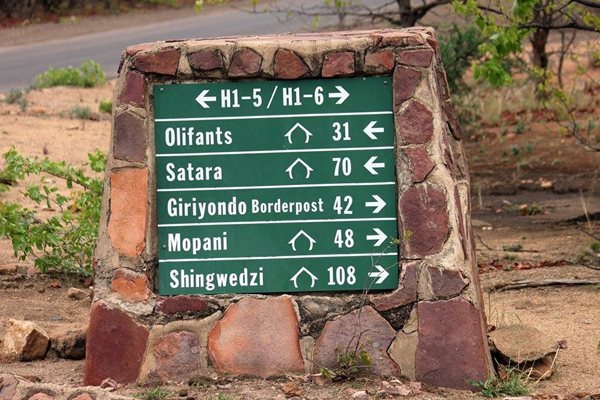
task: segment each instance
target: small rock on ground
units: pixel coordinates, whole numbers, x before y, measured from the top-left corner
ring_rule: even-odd
[[[10,359],[16,359],[25,361],[29,361],[42,358],[45,356],[49,346],[49,337],[43,329],[34,323],[29,321],[24,321],[11,319],[3,341],[4,355]]]
[[[89,297],[88,292],[85,292],[87,291],[72,287],[68,289],[67,294],[68,297],[75,300],[81,300],[85,299]]]

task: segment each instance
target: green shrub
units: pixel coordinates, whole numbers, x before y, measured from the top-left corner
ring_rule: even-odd
[[[71,118],[87,120],[91,119],[92,115],[92,112],[90,108],[86,106],[75,106],[70,110],[68,114]]]
[[[526,384],[526,377],[522,372],[512,368],[507,368],[497,377],[490,377],[485,381],[470,381],[469,383],[478,389],[479,389],[483,396],[491,398],[503,396],[520,396],[529,394],[529,390]]]
[[[71,66],[64,68],[51,68],[39,75],[35,77],[31,87],[36,89],[59,86],[90,87],[94,87],[102,84],[106,82],[105,74],[100,64],[91,60],[86,60],[78,69]]]
[[[4,155],[6,165],[2,173],[17,181],[21,181],[28,176],[38,176],[40,183],[28,185],[23,195],[35,203],[49,209],[55,210],[56,214],[44,220],[37,214],[38,207],[31,209],[23,206],[18,202],[0,202],[0,239],[5,237],[11,240],[15,257],[23,260],[33,257],[35,265],[42,272],[50,271],[90,275],[92,271],[92,257],[97,235],[101,207],[102,179],[88,176],[85,167],[76,168],[63,161],[58,162],[45,159],[24,157],[13,148]],[[97,173],[103,172],[106,162],[106,155],[97,151],[88,155],[89,162],[86,167]],[[68,196],[61,194],[57,186],[42,178],[47,175],[63,180],[69,189],[78,188]]]
[[[112,105],[113,107],[112,101],[108,100],[109,101],[100,101],[99,106],[99,112],[104,113],[112,113]]]
[[[141,399],[144,400],[161,400],[166,398],[169,396],[169,392],[164,389],[160,387],[155,387],[157,388],[153,388],[149,389],[138,395],[136,397]]]
[[[6,95],[4,101],[8,104],[13,104],[17,103],[22,99],[24,98],[24,93],[22,90],[13,88]]]
[[[591,66],[594,68],[600,68],[600,50],[594,50],[591,56]]]
[[[337,353],[337,366],[333,368],[320,367],[320,371],[323,376],[333,380],[334,381],[340,381],[352,378],[362,371],[370,371],[372,366],[372,361],[369,353],[364,348],[363,344],[360,343],[361,333],[354,348],[349,344],[345,353]]]
[[[504,245],[503,247],[503,251],[512,252],[520,252],[523,250],[523,246],[520,244],[516,244],[514,245]]]
[[[28,104],[27,100],[25,96],[25,92],[19,89],[11,89],[6,95],[4,101],[8,104],[16,104],[20,106],[21,111],[26,111]]]

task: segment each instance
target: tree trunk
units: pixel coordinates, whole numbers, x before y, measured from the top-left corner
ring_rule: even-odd
[[[532,61],[534,65],[540,68],[546,72],[548,65],[548,55],[546,49],[549,34],[549,30],[540,28],[539,28],[534,31],[530,37],[530,41],[532,45]]]
[[[395,0],[398,6],[399,18],[396,24],[400,27],[411,27],[415,25],[420,18],[420,17],[415,14],[411,5],[411,0]]]

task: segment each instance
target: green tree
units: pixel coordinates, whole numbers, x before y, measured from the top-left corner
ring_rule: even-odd
[[[549,58],[547,46],[550,33],[554,31],[559,33],[584,31],[600,33],[600,1],[592,0],[514,0],[512,4],[499,0],[494,0],[484,5],[476,0],[454,0],[454,6],[458,13],[473,20],[482,33],[487,42],[479,48],[484,60],[475,67],[475,77],[483,77],[497,87],[511,82],[511,74],[506,59],[522,51],[524,39],[528,39],[532,47],[531,61],[533,65],[541,74],[543,83],[548,76]],[[559,54],[564,54],[564,47]]]

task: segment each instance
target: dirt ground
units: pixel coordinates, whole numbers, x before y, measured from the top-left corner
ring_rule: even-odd
[[[600,255],[590,249],[600,235],[600,153],[587,151],[553,122],[539,115],[538,110],[511,108],[511,98],[507,97],[501,110],[485,111],[492,114],[487,123],[467,135],[465,146],[471,169],[473,194],[473,225],[476,236],[486,312],[490,326],[521,323],[535,326],[554,340],[566,340],[567,348],[559,352],[556,363],[557,370],[550,380],[529,383],[536,398],[563,398],[570,394],[600,394],[600,285],[552,286],[503,291],[493,290],[496,286],[524,280],[541,281],[548,279],[600,280]],[[57,88],[29,92],[26,96],[28,105],[25,111],[0,100],[0,154],[13,146],[26,155],[62,160],[81,165],[87,161],[87,153],[96,149],[109,150],[110,116],[98,112],[99,102],[111,99],[114,81],[95,89]],[[4,333],[9,318],[33,320],[47,330],[61,323],[87,321],[90,302],[70,300],[66,293],[70,286],[84,287],[86,282],[42,275],[24,277],[0,276],[0,339]],[[277,380],[224,380],[204,388],[168,387],[174,397],[183,389],[196,398],[217,398],[220,393],[235,399],[272,399],[289,397],[283,386],[290,383],[299,387],[298,395],[307,399],[329,399],[350,398],[353,389],[366,388],[373,395],[381,384],[380,380],[360,380],[321,387],[294,377]],[[0,372],[10,372],[44,382],[75,385],[82,381],[84,362],[51,359],[37,362],[0,364]],[[428,388],[416,398],[424,399],[445,398],[460,399],[481,398],[471,393]],[[0,239],[0,265],[16,264],[25,275],[32,263],[14,259],[9,241]],[[600,117],[600,91],[594,87],[581,89],[590,107],[581,118]],[[92,120],[80,120],[67,117],[74,106],[86,106],[99,115]],[[19,32],[0,32],[0,45],[20,43],[27,27]],[[18,189],[0,194],[0,201],[14,201],[19,199]],[[145,389],[129,387],[118,390],[123,394],[139,394]],[[600,71],[592,71],[598,81]],[[78,34],[78,28],[68,34]]]

